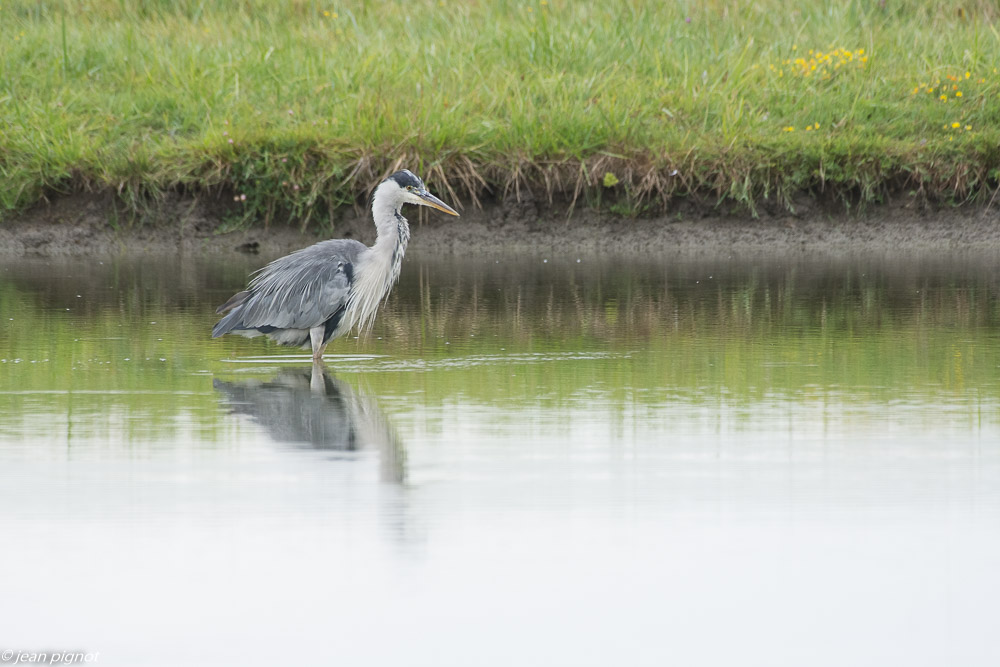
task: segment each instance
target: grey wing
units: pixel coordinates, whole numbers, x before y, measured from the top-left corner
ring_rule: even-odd
[[[249,329],[267,328],[284,329],[308,329],[323,324],[345,306],[353,279],[353,268],[358,255],[366,247],[357,241],[336,240],[319,243],[276,260],[261,270],[250,283],[247,296],[231,315],[235,316],[232,328]]]

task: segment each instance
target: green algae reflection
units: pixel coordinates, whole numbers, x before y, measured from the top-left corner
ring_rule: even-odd
[[[753,420],[758,412],[838,404],[836,415],[816,418],[842,419],[854,406],[869,418],[902,403],[915,407],[913,418],[931,425],[942,419],[995,424],[1000,418],[998,285],[987,258],[939,258],[750,261],[736,258],[628,261],[590,258],[512,260],[501,256],[471,261],[414,257],[407,261],[401,281],[368,339],[342,341],[331,347],[327,367],[333,376],[377,401],[383,411],[404,425],[418,423],[412,415],[458,405],[473,419],[508,419],[520,413],[558,422],[586,410],[620,422],[648,418],[665,406],[732,412],[735,420]],[[259,340],[209,338],[215,308],[265,259],[254,257],[223,262],[197,259],[91,261],[16,260],[0,266],[0,440],[115,447],[186,440],[212,446],[237,446],[240,427],[221,404],[212,379],[266,378],[291,365],[308,366],[306,354]]]

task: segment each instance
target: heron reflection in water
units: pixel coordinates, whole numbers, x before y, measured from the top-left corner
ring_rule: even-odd
[[[380,453],[382,480],[402,483],[405,478],[405,451],[395,431],[372,397],[356,391],[347,383],[332,376],[318,361],[309,368],[282,369],[275,377],[268,380],[225,381],[217,378],[213,381],[214,388],[223,395],[233,414],[244,414],[263,427],[274,441],[304,445],[315,449],[349,452],[373,448]]]

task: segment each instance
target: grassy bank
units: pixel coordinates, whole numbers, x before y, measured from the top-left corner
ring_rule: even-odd
[[[891,192],[956,202],[991,199],[1000,174],[1000,9],[985,0],[943,5],[932,0],[796,3],[773,0],[578,3],[561,0],[469,3],[422,0],[384,3],[164,0],[139,3],[105,0],[0,0],[0,211],[17,211],[46,197],[86,189],[115,191],[133,209],[171,190],[219,196],[229,203],[234,219],[315,222],[343,203],[356,202],[381,174],[401,164],[420,172],[443,197],[469,205],[488,195],[558,194],[628,213],[664,208],[678,197],[754,207],[765,201],[787,206],[801,192],[853,204],[874,201]]]

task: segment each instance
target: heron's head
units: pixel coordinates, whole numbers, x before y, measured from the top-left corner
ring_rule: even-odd
[[[402,170],[391,175],[379,189],[390,184],[395,184],[398,188],[398,198],[401,202],[431,207],[454,216],[459,216],[458,212],[430,193],[420,178],[408,170]]]

